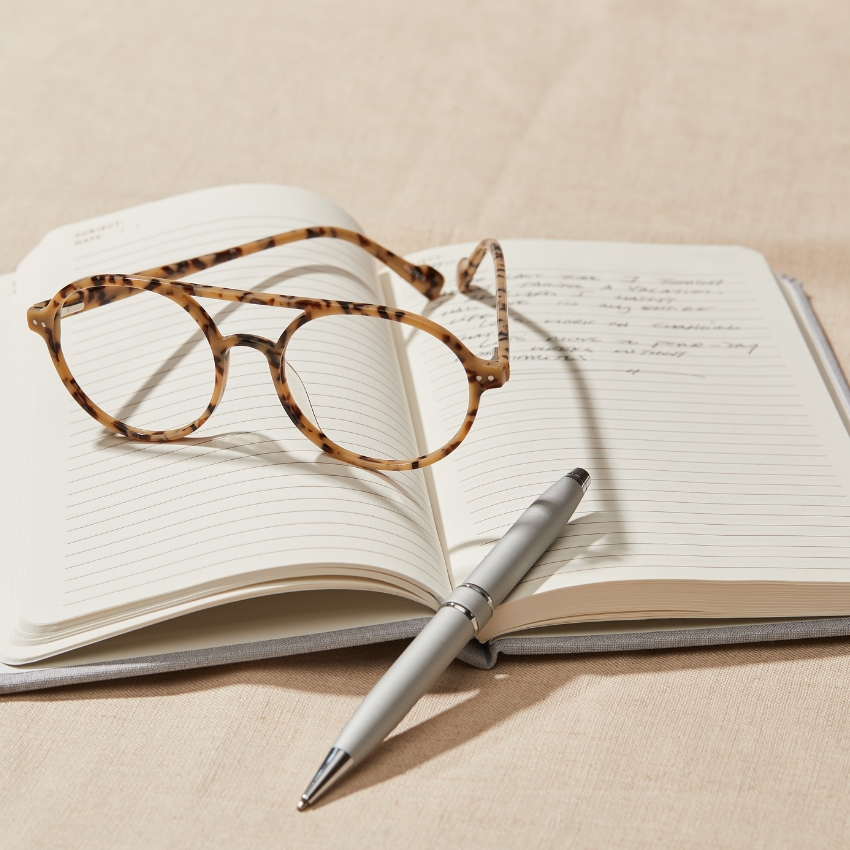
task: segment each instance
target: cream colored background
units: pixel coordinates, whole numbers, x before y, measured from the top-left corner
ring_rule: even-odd
[[[803,279],[841,359],[850,362],[850,4],[836,2],[509,2],[504,3],[90,2],[17,3],[0,1],[0,271],[11,270],[43,233],[59,224],[199,187],[239,181],[273,181],[306,186],[339,201],[377,239],[399,251],[484,235],[742,243],[763,251],[775,268]],[[850,837],[850,642],[832,641],[741,648],[501,661],[491,673],[454,665],[379,754],[316,810],[297,815],[294,804],[341,723],[401,648],[393,645],[0,699],[0,847],[302,847],[813,848],[846,846]]]

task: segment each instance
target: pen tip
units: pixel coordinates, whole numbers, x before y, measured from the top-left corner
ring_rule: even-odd
[[[341,776],[351,767],[353,763],[348,753],[341,749],[333,747],[307,788],[301,796],[298,806],[299,812],[310,806],[320,794],[324,792],[333,782]]]

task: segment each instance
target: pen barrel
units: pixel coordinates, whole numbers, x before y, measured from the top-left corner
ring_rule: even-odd
[[[354,764],[366,757],[396,726],[449,665],[473,636],[474,630],[471,620],[459,610],[443,606],[434,616],[370,692],[357,709],[339,735],[333,746],[348,752]]]
[[[526,510],[472,573],[467,581],[457,587],[426,626],[364,699],[341,732],[329,754],[299,802],[299,809],[308,806],[351,767],[366,757],[397,725],[469,641],[489,620],[497,607],[555,539],[573,514],[589,484],[590,477],[584,469],[576,469],[554,484]]]
[[[528,507],[469,576],[465,582],[481,588],[490,596],[494,607],[499,606],[561,532],[580,503],[589,482],[589,475],[583,469],[577,469],[558,480]]]

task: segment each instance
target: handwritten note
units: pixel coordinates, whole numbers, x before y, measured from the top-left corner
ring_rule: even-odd
[[[732,249],[680,249],[625,248],[606,257],[603,245],[587,249],[569,243],[509,242],[505,246],[508,269],[512,373],[508,385],[484,396],[478,420],[463,446],[433,472],[454,581],[461,580],[529,502],[559,475],[580,464],[592,472],[593,484],[574,523],[527,577],[523,593],[550,589],[559,577],[615,568],[663,569],[668,575],[697,570],[761,571],[777,567],[845,569],[850,505],[841,469],[847,467],[846,435],[826,393],[811,394],[819,378],[801,371],[813,367],[775,281],[751,253]],[[479,355],[489,357],[495,341],[492,286],[482,265],[482,278],[468,297],[451,288],[440,300],[420,308],[453,331]],[[414,367],[417,396],[428,421],[439,408],[440,375],[421,363]],[[416,259],[437,265],[450,280],[461,251],[425,252]],[[836,463],[834,445],[841,444],[841,461]],[[412,301],[397,287],[393,295]]]

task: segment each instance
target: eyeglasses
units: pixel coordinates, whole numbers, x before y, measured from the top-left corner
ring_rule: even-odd
[[[370,253],[433,302],[440,294],[445,278],[429,265],[413,265],[357,232],[334,227],[313,227],[279,234],[214,253],[129,275],[94,275],[66,285],[50,300],[33,305],[27,312],[28,326],[45,340],[57,372],[75,401],[102,426],[133,440],[162,443],[193,435],[208,419],[222,399],[228,373],[230,348],[250,347],[265,355],[279,399],[290,420],[312,443],[331,456],[358,467],[377,470],[408,470],[427,466],[451,454],[471,431],[483,392],[501,386],[509,379],[509,344],[506,278],[503,254],[498,241],[486,238],[457,267],[458,290],[470,296],[473,277],[488,251],[495,265],[495,306],[498,340],[490,360],[476,356],[453,333],[426,317],[408,311],[375,304],[283,295],[210,286],[179,280],[189,274],[275,247],[318,237],[343,240]],[[196,297],[300,310],[276,342],[253,334],[223,335]],[[416,359],[418,375],[427,374],[436,388],[426,409],[419,405],[421,428],[414,434],[405,384],[393,352],[400,338],[403,350]]]

